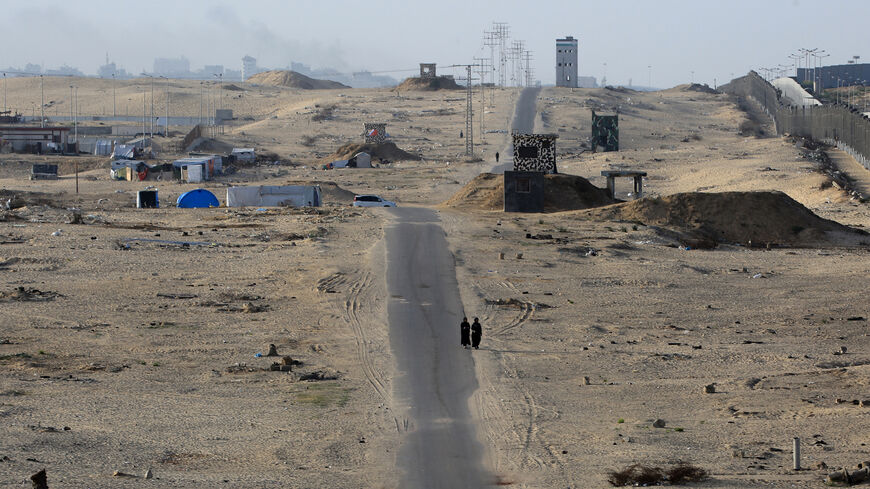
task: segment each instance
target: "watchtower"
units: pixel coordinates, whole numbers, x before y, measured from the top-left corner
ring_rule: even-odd
[[[373,143],[377,144],[385,142],[387,137],[386,128],[386,123],[370,123],[364,123],[365,131],[365,143]]]
[[[554,134],[522,134],[518,132],[512,133],[513,145],[513,149],[514,171],[535,171],[545,173],[558,173],[556,165],[556,147],[555,143],[558,136]]]
[[[436,63],[420,63],[420,78],[425,79],[436,78]]]

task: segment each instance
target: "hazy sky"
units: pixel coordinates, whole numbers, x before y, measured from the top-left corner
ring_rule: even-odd
[[[713,85],[754,69],[792,63],[787,56],[802,47],[824,49],[832,55],[824,60],[824,64],[841,64],[856,54],[869,63],[867,22],[870,17],[870,0],[829,0],[824,2],[801,0],[612,0],[608,1],[418,0],[241,0],[233,2],[217,0],[84,0],[78,1],[0,0],[3,35],[0,66],[22,67],[30,61],[52,69],[66,63],[92,75],[107,55],[131,74],[153,69],[153,58],[187,56],[194,71],[206,64],[223,64],[226,68],[241,69],[241,57],[250,53],[262,67],[285,67],[292,61],[347,71],[414,70],[420,62],[435,62],[442,65],[469,63],[490,53],[482,44],[483,33],[495,21],[509,23],[512,38],[524,40],[534,57],[535,76],[545,84],[554,82],[555,38],[570,35],[580,39],[580,74],[601,78],[605,71],[610,84],[646,85],[651,72],[652,86],[667,87],[692,80]],[[407,71],[389,74],[399,79],[414,73]]]

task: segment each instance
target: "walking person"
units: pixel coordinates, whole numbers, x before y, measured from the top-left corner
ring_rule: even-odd
[[[467,321],[467,317],[463,317],[463,319],[460,325],[461,335],[461,347],[468,349],[471,344],[470,338],[470,334],[471,326]]]
[[[495,160],[497,164],[499,161],[499,152],[495,152]]]
[[[482,326],[476,316],[471,326],[471,344],[474,349],[479,349],[479,345],[481,340],[482,334]]]

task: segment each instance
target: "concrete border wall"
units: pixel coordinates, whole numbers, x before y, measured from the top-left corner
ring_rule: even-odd
[[[773,120],[777,134],[788,134],[799,136],[834,145],[850,154],[866,168],[870,171],[870,119],[854,107],[843,104],[827,104],[818,106],[796,107],[789,104],[786,99],[782,98],[780,92],[755,72],[751,72],[745,76],[736,79],[720,88],[725,92],[755,100]]]

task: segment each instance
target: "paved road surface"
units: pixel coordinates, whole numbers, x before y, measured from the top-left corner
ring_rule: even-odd
[[[517,102],[514,115],[511,126],[511,131],[517,131],[523,133],[530,134],[534,132],[534,125],[536,113],[536,101],[541,89],[540,87],[529,87],[523,89]],[[503,155],[501,159],[502,163],[493,167],[490,173],[502,174],[506,170],[510,170],[513,166],[513,157],[512,142],[508,147],[502,151]]]
[[[478,387],[473,361],[474,352],[462,348],[459,343],[459,326],[463,313],[454,266],[454,258],[448,249],[444,232],[434,211],[425,208],[402,207],[389,210],[395,219],[386,229],[388,310],[390,345],[397,362],[398,372],[394,382],[394,405],[399,412],[405,406],[408,430],[398,456],[399,468],[404,471],[400,488],[453,489],[486,487],[492,478],[482,467],[482,446],[477,442],[475,427],[468,406],[468,399]]]
[[[394,384],[394,404],[398,411],[406,410],[398,428],[407,432],[398,456],[399,467],[403,472],[401,488],[446,489],[480,488],[490,486],[494,478],[482,466],[483,448],[476,438],[476,428],[468,407],[469,398],[478,387],[472,351],[459,346],[459,324],[464,314],[456,279],[453,255],[449,252],[444,232],[434,211],[424,208],[400,207],[387,211],[393,213],[393,222],[386,228],[388,311],[390,344],[398,369]],[[511,129],[527,133],[533,132],[539,88],[526,88],[520,93]],[[512,150],[509,146],[503,164],[494,168],[493,173],[501,173],[512,166]]]

